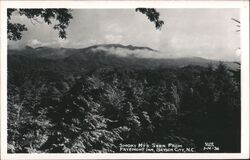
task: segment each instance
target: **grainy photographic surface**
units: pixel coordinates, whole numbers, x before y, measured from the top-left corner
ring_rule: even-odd
[[[155,153],[240,153],[241,140],[240,61],[240,9],[166,9],[148,8],[126,9],[70,9],[62,8],[54,9],[44,8],[40,9],[10,8],[7,10],[8,22],[8,79],[7,90],[8,102],[7,124],[8,134],[8,153]]]

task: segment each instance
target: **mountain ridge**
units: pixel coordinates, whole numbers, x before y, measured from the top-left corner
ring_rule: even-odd
[[[69,65],[73,68],[72,64],[83,68],[91,66],[91,68],[100,67],[110,66],[114,67],[141,68],[153,68],[184,67],[190,65],[202,66],[205,67],[209,65],[216,66],[220,63],[220,61],[208,59],[200,57],[187,57],[155,58],[159,52],[155,50],[148,47],[139,47],[131,45],[111,44],[101,44],[78,49],[70,48],[59,48],[41,47],[33,48],[28,46],[22,50],[8,50],[8,56],[15,55],[24,56],[29,59],[29,57],[35,59],[39,58],[55,60],[56,63],[60,63]],[[234,69],[239,66],[233,62],[221,61],[222,62],[231,68]]]

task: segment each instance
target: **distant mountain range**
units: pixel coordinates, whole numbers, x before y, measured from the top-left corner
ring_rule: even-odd
[[[210,65],[215,66],[219,64],[219,61],[214,60],[210,60],[198,57],[167,58],[156,58],[160,53],[156,50],[146,47],[140,47],[129,45],[125,46],[120,44],[103,44],[101,45],[96,45],[85,48],[80,49],[66,48],[53,48],[43,47],[33,48],[28,46],[21,50],[16,50],[8,49],[8,55],[10,60],[9,63],[19,63],[21,64],[24,59],[28,63],[33,63],[37,61],[42,64],[41,58],[43,62],[46,60],[52,63],[58,63],[58,65],[76,69],[87,68],[92,69],[98,67],[124,67],[136,69],[151,68],[181,67],[183,67],[190,65],[201,66],[206,66]],[[232,69],[238,68],[238,64],[231,62],[222,62]],[[28,62],[29,59],[33,61]],[[17,61],[19,62],[12,62]]]

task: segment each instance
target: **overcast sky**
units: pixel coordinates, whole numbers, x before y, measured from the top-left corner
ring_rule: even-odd
[[[80,9],[76,10],[73,10],[73,18],[67,30],[67,39],[65,40],[58,38],[58,32],[52,29],[54,26],[41,23],[42,24],[37,23],[34,25],[31,21],[24,17],[18,16],[13,16],[12,21],[19,22],[26,24],[28,28],[28,32],[24,32],[22,40],[16,42],[14,41],[8,41],[9,46],[12,48],[21,48],[26,45],[30,45],[35,47],[42,46],[76,48],[82,48],[93,45],[107,43],[118,43],[126,45],[145,46],[158,50],[162,53],[167,55],[188,56],[195,56],[213,59],[232,60],[238,59],[239,57],[237,48],[240,48],[240,33],[237,31],[236,22],[232,21],[231,18],[240,19],[239,9],[157,9],[160,13],[160,17],[165,23],[161,30],[156,30],[153,23],[148,20],[146,16],[132,9]]]

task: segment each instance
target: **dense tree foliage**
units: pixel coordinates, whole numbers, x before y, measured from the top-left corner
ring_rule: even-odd
[[[69,66],[59,69],[61,66],[54,61],[50,61],[42,58],[37,61],[24,57],[19,64],[14,55],[8,57],[8,152],[12,153],[25,152],[64,152],[68,153],[99,152],[119,152],[119,143],[177,143],[189,147],[195,147],[197,152],[205,152],[202,148],[205,142],[213,141],[220,148],[219,152],[240,152],[240,70],[231,70],[222,63],[217,66],[204,67],[200,66],[168,67],[131,69],[126,67],[101,67],[80,69],[81,67],[75,64],[71,72]]]

